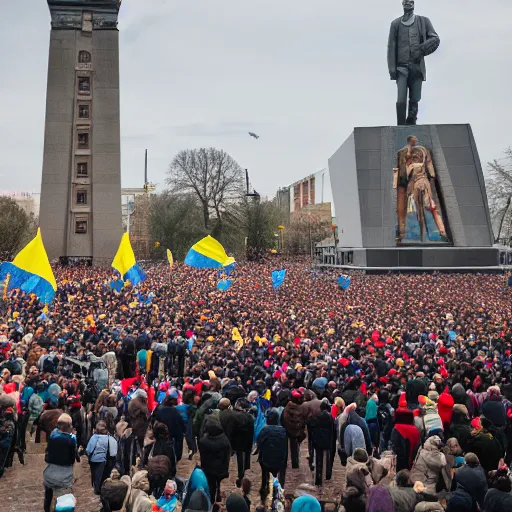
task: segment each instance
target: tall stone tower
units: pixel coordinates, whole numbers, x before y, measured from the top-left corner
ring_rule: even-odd
[[[43,239],[50,259],[60,258],[64,262],[80,257],[97,264],[109,264],[116,252],[122,233],[120,167],[119,38],[117,21],[121,0],[47,0],[51,15],[51,23],[43,166],[40,213],[40,223]]]

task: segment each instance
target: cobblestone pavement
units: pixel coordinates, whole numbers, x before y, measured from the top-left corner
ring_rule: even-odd
[[[13,468],[7,469],[0,481],[1,512],[38,512],[42,510],[44,493],[43,484],[44,457],[45,443],[36,444],[32,441],[28,443],[24,467],[18,462],[16,455]],[[312,494],[323,500],[332,501],[338,499],[345,479],[344,470],[339,463],[339,459],[335,460],[332,480],[324,483],[322,488],[314,486],[314,476],[309,469],[306,458],[307,454],[307,443],[302,444],[300,469],[292,469],[288,467],[286,478],[285,493],[293,493],[299,490]],[[74,468],[76,481],[72,490],[77,500],[77,512],[99,512],[100,508],[99,499],[94,495],[91,485],[89,468],[85,455],[80,464]],[[256,457],[252,457],[251,468],[245,475],[252,481],[251,497],[253,508],[260,503],[258,491],[261,483],[261,474],[259,465]],[[239,492],[236,486],[237,470],[234,456],[231,461],[230,472],[230,477],[222,482],[221,488],[223,500],[232,492]],[[199,458],[197,454],[191,462],[187,459],[180,461],[178,468],[178,475],[185,478],[189,475],[195,464],[199,464]],[[184,455],[188,454],[185,448]]]

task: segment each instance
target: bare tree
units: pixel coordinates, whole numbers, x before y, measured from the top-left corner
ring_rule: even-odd
[[[229,204],[236,200],[240,199],[243,193],[243,171],[239,164],[228,154],[224,151],[213,148],[203,148],[191,150],[184,150],[177,154],[171,163],[167,175],[166,183],[171,187],[171,193],[194,193],[202,207],[204,225],[205,229],[209,228],[210,218],[215,216],[218,227],[222,224],[222,216]]]
[[[512,210],[511,206],[512,192],[512,148],[508,148],[505,152],[505,157],[488,163],[488,167],[489,177],[486,181],[486,186],[492,222],[495,233],[496,240],[504,243],[509,244],[512,236]]]

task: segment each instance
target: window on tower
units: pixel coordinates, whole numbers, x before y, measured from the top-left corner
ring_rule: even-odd
[[[77,190],[76,195],[76,201],[77,205],[86,205],[88,204],[87,199],[87,191],[85,190]]]
[[[90,110],[89,105],[85,104],[81,104],[80,106],[79,104],[79,118],[82,119],[89,119],[90,115]]]
[[[79,162],[77,165],[77,177],[81,178],[88,177],[88,167],[87,162]]]
[[[82,219],[78,218],[75,223],[75,233],[78,234],[86,234],[87,232],[88,223],[86,219]]]
[[[89,52],[85,51],[80,51],[78,57],[78,62],[82,64],[90,63],[91,61],[91,55]]]
[[[83,94],[87,94],[90,93],[90,78],[88,77],[80,77],[78,80],[78,87],[79,93]]]
[[[89,133],[78,133],[78,149],[89,149]]]

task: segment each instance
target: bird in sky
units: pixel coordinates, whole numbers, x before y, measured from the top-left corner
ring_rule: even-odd
[[[252,132],[248,132],[250,136],[256,139],[259,139],[260,138],[259,135],[256,134]]]

